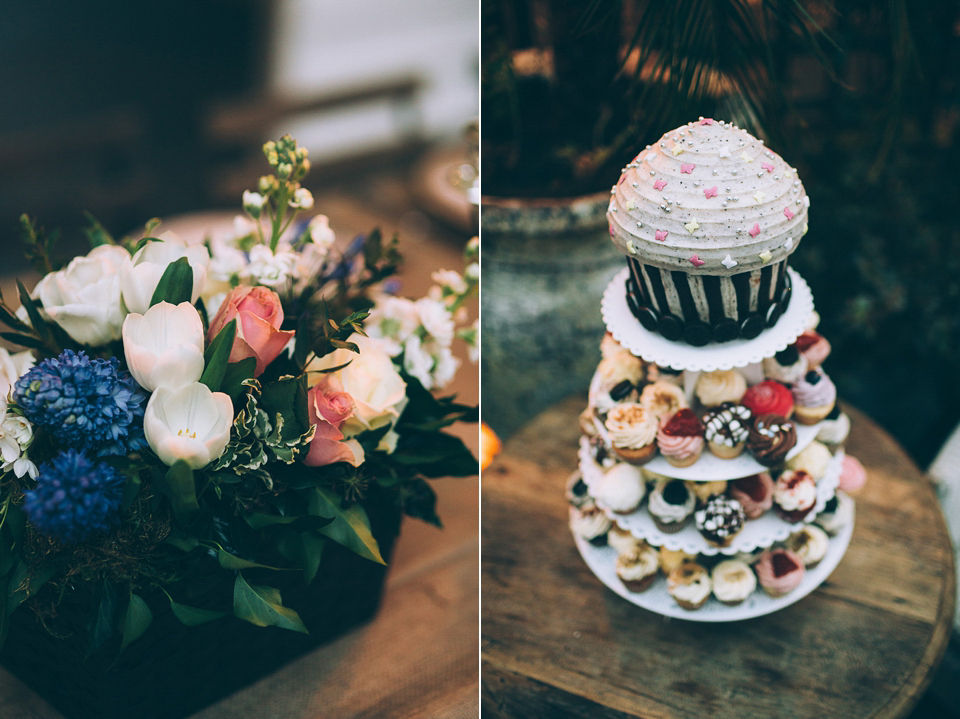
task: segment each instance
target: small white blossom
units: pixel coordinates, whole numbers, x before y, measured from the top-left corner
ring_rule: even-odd
[[[285,288],[291,281],[295,274],[295,269],[299,259],[296,253],[280,250],[275,254],[271,252],[269,248],[263,245],[256,245],[250,249],[249,262],[241,273],[241,278],[255,284],[263,285],[279,290]]]
[[[32,441],[33,437],[33,431],[32,426],[26,418],[18,414],[7,412],[0,424],[0,457],[3,471],[13,470],[17,477],[28,475],[32,478],[36,478],[38,471],[34,463],[25,456],[25,451]]]
[[[403,345],[403,366],[407,373],[418,380],[427,389],[431,389],[434,383],[431,371],[434,365],[434,357],[424,349],[420,339],[417,335],[411,335]]]
[[[377,301],[365,323],[365,330],[370,337],[383,340],[382,347],[391,356],[396,356],[400,354],[404,343],[421,325],[420,319],[415,303],[409,299],[387,295],[382,295]]]
[[[317,215],[310,220],[306,232],[313,244],[328,251],[335,244],[335,235],[333,231],[329,226],[329,221],[327,216],[323,215]]]
[[[415,303],[421,323],[428,334],[442,346],[449,346],[453,340],[455,329],[453,318],[444,303],[427,297],[419,299]]]
[[[441,269],[432,273],[431,278],[443,289],[447,290],[451,293],[457,295],[461,295],[467,292],[468,288],[466,281],[458,272],[450,270]]]
[[[243,193],[242,202],[245,211],[255,218],[259,218],[261,214],[264,205],[266,201],[262,194],[245,190]]]
[[[288,204],[292,208],[297,208],[305,210],[308,210],[312,208],[314,204],[314,199],[309,190],[301,187],[294,192],[294,196],[290,199]]]
[[[471,280],[478,281],[480,277],[480,267],[478,263],[474,262],[467,266],[465,270],[465,276]]]
[[[460,360],[453,356],[452,352],[448,347],[440,348],[435,360],[434,375],[434,387],[439,389],[447,385],[453,380],[460,365]]]

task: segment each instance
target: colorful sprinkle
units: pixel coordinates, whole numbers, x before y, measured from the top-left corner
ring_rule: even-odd
[[[749,163],[753,161],[753,158],[744,151],[744,152],[741,153],[740,158],[745,162]]]
[[[632,240],[628,240],[626,244],[628,250],[631,254],[635,254],[636,252],[636,247],[633,242]]]
[[[759,224],[755,222],[755,225],[749,230],[749,234],[753,237],[755,238],[760,232]]]
[[[709,199],[709,198],[717,196],[718,188],[717,186],[713,186],[715,187],[705,189],[704,192],[705,198]]]
[[[655,239],[658,241],[665,241],[669,233],[668,231],[656,230],[655,233]]]
[[[699,123],[701,126],[708,125],[712,125],[714,121],[713,120],[712,118],[700,118]]]
[[[700,227],[696,219],[694,218],[690,221],[683,226],[692,234]]]
[[[769,250],[765,250],[765,251],[759,254],[759,258],[765,263],[770,261],[772,259],[772,255]]]
[[[754,198],[758,203],[763,201],[765,194],[764,192],[758,190],[753,196]]]
[[[763,162],[762,164],[761,162],[761,167],[769,173],[773,172],[775,166],[769,163]]]
[[[702,259],[701,261],[695,253],[689,260],[695,267],[699,267],[706,263]]]
[[[659,191],[664,189],[663,188],[667,185],[667,182],[661,179],[659,179],[654,182],[654,189]]]
[[[790,250],[793,246],[793,240],[789,237],[784,243],[783,247],[788,250]]]
[[[610,226],[609,231],[611,237],[615,236],[614,235],[614,230],[612,226]]]
[[[730,158],[731,156],[730,150],[726,147],[722,147],[718,154],[719,159],[720,158]]]
[[[731,258],[730,254],[727,254],[721,262],[727,269],[731,269],[739,264],[739,263]]]
[[[626,208],[628,211],[636,208],[636,204],[635,200],[631,198],[631,199],[627,201],[626,206]]]
[[[673,146],[672,151],[672,155],[676,156],[682,153],[684,150],[683,146],[678,143]]]
[[[681,174],[691,174],[697,165],[689,163],[681,163]]]
[[[791,218],[792,220],[795,215],[796,214],[792,212],[789,207],[785,207],[783,213],[789,221]]]

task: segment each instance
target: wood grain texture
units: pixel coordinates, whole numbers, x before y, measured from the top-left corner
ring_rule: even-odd
[[[933,489],[891,438],[861,413],[849,409],[854,428],[846,446],[868,469],[869,480],[857,499],[857,524],[847,555],[825,584],[801,602],[772,615],[730,624],[705,624],[665,618],[632,605],[606,589],[581,560],[567,527],[563,485],[576,464],[577,416],[586,399],[574,396],[544,413],[509,441],[502,456],[482,476],[482,706],[485,715],[500,717],[550,716],[601,717],[641,716],[655,718],[705,716],[767,719],[771,717],[897,717],[906,714],[925,688],[948,640],[954,604],[954,569],[948,534]]]

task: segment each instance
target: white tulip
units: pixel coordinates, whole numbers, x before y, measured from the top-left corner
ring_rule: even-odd
[[[8,396],[12,387],[18,379],[30,369],[35,363],[35,359],[31,351],[27,350],[14,354],[9,353],[6,349],[0,347],[0,395],[5,401]]]
[[[152,394],[144,414],[144,431],[148,443],[164,464],[170,466],[182,458],[194,469],[201,469],[222,455],[229,441],[233,415],[233,405],[228,395],[220,392],[212,392],[207,386],[200,383],[194,383],[175,389],[161,387]]]
[[[206,281],[206,273],[210,258],[207,248],[202,245],[189,245],[172,233],[168,232],[162,234],[157,241],[148,242],[130,259],[120,269],[120,283],[123,299],[128,311],[132,313],[144,313],[149,309],[152,298],[158,284],[169,264],[183,257],[187,258],[193,272],[193,285],[191,297],[191,303],[195,302],[200,295]]]
[[[124,351],[130,372],[141,387],[151,392],[161,387],[176,388],[199,381],[204,369],[204,327],[196,307],[185,301],[177,305],[161,301],[142,314],[132,313],[126,317],[122,329]]]
[[[110,245],[103,245],[94,249],[86,256],[73,259],[65,269],[45,276],[34,291],[50,319],[60,326],[74,340],[84,345],[99,346],[120,338],[124,314],[121,302],[119,270],[123,262],[129,262],[129,253],[121,247]]]

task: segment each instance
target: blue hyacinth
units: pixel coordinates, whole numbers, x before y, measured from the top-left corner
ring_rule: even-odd
[[[123,454],[146,447],[143,431],[143,418],[146,395],[127,372],[119,372],[117,359],[91,359],[82,351],[65,350],[59,357],[40,362],[15,383],[14,397],[26,417],[36,425],[44,428],[66,446],[95,452],[98,456]]]
[[[24,509],[30,523],[41,533],[69,543],[82,541],[97,533],[105,532],[118,523],[124,492],[125,478],[107,464],[90,460],[82,453],[70,449],[59,454],[52,462],[41,465],[35,489],[24,491],[25,500]]]

